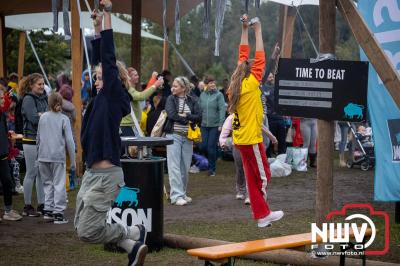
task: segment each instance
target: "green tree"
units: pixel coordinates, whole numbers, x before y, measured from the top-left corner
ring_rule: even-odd
[[[68,71],[70,67],[70,50],[69,45],[63,38],[63,36],[55,34],[48,35],[42,30],[30,33],[30,37],[45,71],[48,74],[56,74],[61,71]],[[6,62],[8,73],[17,72],[18,60],[19,31],[15,30],[11,30],[7,32],[6,41]],[[24,73],[25,75],[36,72],[41,73],[39,65],[28,41],[27,40],[25,48],[25,56]]]
[[[228,78],[228,74],[222,64],[223,63],[215,63],[207,70],[206,71],[205,75],[211,75],[215,77],[218,84],[221,84],[223,79]]]
[[[175,46],[199,78],[203,77],[207,73],[213,74],[218,81],[230,76],[237,64],[238,49],[241,29],[239,18],[244,11],[240,1],[228,1],[228,5],[221,34],[220,57],[214,56],[215,42],[214,28],[215,24],[215,2],[214,0],[211,12],[209,39],[203,39],[202,24],[204,9],[203,4],[195,8],[181,20],[181,44]],[[319,48],[319,6],[300,6],[295,21],[292,52],[292,58],[315,58],[316,54],[312,42]],[[63,36],[57,35],[46,35],[43,31],[31,32],[31,37],[47,74],[56,74],[61,71],[70,72],[70,43],[63,40]],[[279,37],[279,25],[280,5],[269,1],[262,3],[258,10],[252,5],[249,11],[250,17],[259,16],[262,24],[265,51],[267,61],[273,48]],[[153,71],[162,72],[163,42],[149,39],[142,39],[141,46],[141,81],[146,82]],[[341,16],[337,14],[336,33],[336,54],[339,59],[359,60],[359,48],[348,26]],[[6,38],[7,64],[9,73],[17,71],[18,43],[18,31],[8,29]],[[132,65],[131,58],[131,36],[115,33],[115,37],[117,59],[125,62],[127,66]],[[170,45],[169,54],[169,68],[173,75],[190,75]],[[39,66],[27,42],[25,60],[25,73],[40,72]],[[163,36],[163,27],[148,20],[143,20],[142,25],[147,31],[158,36]],[[175,43],[175,29],[171,28],[169,34],[170,42]],[[131,17],[119,14],[120,18],[130,23]],[[250,45],[254,48],[254,35],[250,32]],[[305,26],[300,19],[300,14],[303,19]],[[306,32],[310,33],[311,39]]]

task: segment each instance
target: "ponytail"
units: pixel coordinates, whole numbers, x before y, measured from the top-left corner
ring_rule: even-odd
[[[61,94],[57,93],[52,93],[49,97],[48,102],[49,100],[49,109],[53,112],[60,112],[62,109],[62,102],[63,98],[62,98]]]
[[[116,64],[118,69],[119,74],[119,78],[126,89],[128,90],[130,86],[129,82],[129,78],[128,71],[126,68],[125,64],[122,62],[117,60]]]
[[[245,78],[249,76],[251,68],[250,66],[251,62],[248,62],[251,60],[247,60],[239,64],[235,70],[231,77],[231,81],[229,86],[227,92],[229,103],[228,109],[229,113],[233,113],[236,112],[236,109],[240,99],[241,90],[241,86],[242,82]]]

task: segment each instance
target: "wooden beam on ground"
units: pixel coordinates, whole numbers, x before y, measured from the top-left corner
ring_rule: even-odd
[[[131,62],[132,66],[136,69],[140,77],[141,69],[141,28],[142,6],[142,0],[132,0],[132,20],[131,51],[131,57],[132,55]]]
[[[168,40],[165,40],[164,38],[163,45],[163,61],[162,70],[168,70],[169,66],[169,47]],[[168,28],[167,31],[168,33]]]
[[[6,75],[6,66],[5,47],[5,19],[4,15],[0,14],[0,78],[5,77]]]
[[[318,134],[317,177],[316,184],[316,222],[319,227],[326,220],[325,217],[332,209],[333,197],[333,153],[334,149],[333,145],[334,141],[334,122],[332,121],[318,120],[318,124],[317,128]],[[336,14],[335,1],[320,1],[319,10],[319,47],[320,53],[335,53],[335,44]]]
[[[358,43],[362,48],[382,81],[397,105],[400,109],[400,76],[396,69],[393,65],[375,37],[351,0],[338,0],[337,6],[344,18],[350,27]]]
[[[17,69],[18,75],[18,79],[21,80],[24,74],[23,75],[24,69],[24,63],[25,53],[26,37],[26,33],[22,31],[22,32],[19,33],[19,44],[18,63],[18,71]]]
[[[275,250],[257,253],[240,257],[242,259],[261,261],[266,261],[279,264],[290,265],[324,266],[339,265],[340,263],[340,256],[330,256],[323,259],[313,259],[309,254],[309,253],[285,249]],[[173,248],[188,249],[199,248],[234,243],[230,242],[212,239],[193,237],[182,235],[168,234],[164,234],[164,244],[169,247]],[[399,264],[368,260],[366,264],[370,266],[394,266]],[[358,266],[362,263],[360,259],[346,258],[346,265],[351,266]]]
[[[75,107],[76,111],[76,119],[74,129],[76,140],[77,149],[76,162],[76,172],[78,176],[82,175],[83,168],[82,159],[82,150],[80,138],[81,125],[82,117],[81,86],[82,64],[82,58],[81,51],[82,49],[80,23],[80,19],[76,0],[70,0],[71,14],[71,44],[72,78],[72,87],[74,91],[73,99],[73,103]]]
[[[281,54],[283,58],[291,58],[294,28],[294,24],[296,16],[296,8],[284,5],[281,9],[282,15],[281,13],[280,19],[282,20],[280,24],[282,29],[281,36]]]

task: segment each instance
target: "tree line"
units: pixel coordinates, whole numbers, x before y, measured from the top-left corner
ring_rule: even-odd
[[[211,16],[209,38],[204,40],[202,25],[204,9],[202,4],[181,19],[181,45],[175,45],[175,28],[169,32],[169,38],[174,44],[199,78],[207,74],[213,74],[219,82],[225,78],[229,78],[236,65],[241,28],[239,18],[243,11],[240,1],[228,1],[228,4],[221,33],[220,57],[214,56],[215,38],[214,31],[215,7],[211,7]],[[57,34],[45,34],[45,29],[30,33],[30,35],[46,72],[54,77],[60,72],[69,73],[71,68],[70,57],[70,42],[65,41],[63,37]],[[319,11],[318,6],[300,6],[294,24],[292,58],[310,58],[317,57],[307,31],[318,50]],[[279,37],[279,25],[280,5],[272,2],[261,3],[259,10],[253,7],[249,9],[250,17],[257,16],[261,18],[265,49],[268,57]],[[142,38],[141,51],[141,81],[145,82],[153,70],[162,71],[163,42],[155,40]],[[341,16],[337,13],[336,34],[336,54],[338,59],[349,60],[359,60],[359,48],[349,28]],[[18,31],[7,29],[6,34],[6,61],[8,73],[17,72],[18,56]],[[115,34],[115,40],[118,59],[124,61],[129,67],[131,63],[130,49],[131,36],[122,34]],[[170,46],[169,53],[169,68],[173,75],[190,75]],[[24,73],[40,72],[39,66],[28,43],[26,47]],[[162,26],[144,19],[141,25],[149,32],[162,38],[163,34]],[[130,17],[121,15],[120,18],[130,22]],[[250,42],[254,43],[252,34],[250,34]],[[303,20],[305,25],[301,22],[300,15]]]

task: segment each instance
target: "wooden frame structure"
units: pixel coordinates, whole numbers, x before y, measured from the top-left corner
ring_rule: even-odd
[[[147,1],[139,0],[120,0],[113,2],[113,12],[119,13],[132,14],[131,62],[134,68],[140,73],[141,60],[140,62],[141,53],[140,49],[141,45],[141,21],[143,17],[161,25],[163,24],[162,18],[163,10],[162,6],[163,0],[151,0]],[[81,36],[80,21],[77,4],[77,0],[70,0],[71,20],[71,50],[72,72],[72,86],[74,89],[73,103],[76,109],[77,114],[81,114],[81,94],[80,96],[83,50]],[[33,1],[15,0],[3,4],[0,8],[0,78],[6,76],[5,27],[5,16],[10,15],[44,12],[51,12],[51,0],[37,0]],[[81,116],[78,115],[75,124],[75,132],[77,147],[77,174],[80,175],[82,168],[81,148],[80,141]],[[19,38],[18,75],[20,79],[23,75],[24,58],[25,52],[26,34],[21,31]],[[180,10],[182,17],[194,7],[201,3],[201,0],[193,0],[189,1],[180,1]],[[167,6],[167,19],[166,23],[168,27],[174,26],[175,1],[168,1]],[[165,49],[164,53],[163,68],[168,68],[168,59],[165,59],[168,54],[167,48],[164,44]],[[82,11],[87,11],[86,6],[82,0],[78,0],[81,6]],[[92,0],[88,0],[92,8],[94,5]]]
[[[320,0],[320,53],[335,53],[335,23],[336,5],[350,27],[357,41],[361,46],[397,105],[400,108],[400,76],[359,13],[351,0]],[[321,223],[325,220],[325,216],[331,209],[333,198],[333,180],[332,176],[333,148],[333,123],[329,121],[318,120],[318,129],[320,136],[318,148],[317,175],[316,216],[317,223]],[[132,25],[132,64],[140,73],[140,25],[142,16],[162,25],[162,0],[143,1],[139,0],[121,0],[114,2],[114,12],[125,13],[129,10],[133,16]],[[51,0],[40,0],[34,1],[14,0],[3,4],[0,8],[0,77],[4,77],[6,73],[4,40],[5,24],[5,15],[21,14],[26,13],[43,12],[51,10]],[[77,109],[77,114],[81,114],[80,95],[80,79],[82,71],[82,52],[81,35],[79,25],[79,15],[77,9],[77,4],[76,0],[71,0],[72,19],[72,71],[73,87],[75,91],[73,101]],[[295,14],[293,8],[283,7],[283,23],[282,52],[284,57],[290,57],[292,45],[293,29]],[[203,1],[200,0],[193,0],[189,1],[181,1],[181,14],[183,15]],[[80,130],[81,117],[78,115],[75,131],[77,137],[78,149],[77,163],[81,163]],[[174,14],[174,1],[168,1],[167,28],[174,24],[174,18],[169,14]],[[165,40],[164,47],[163,68],[168,68],[168,44]],[[25,45],[24,34],[20,34],[20,57],[24,58],[22,49]],[[18,70],[19,77],[23,75],[23,60],[19,57]],[[82,10],[86,10],[86,6],[81,3]],[[81,168],[78,166],[78,175]],[[88,1],[93,5],[93,0]]]

